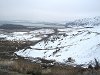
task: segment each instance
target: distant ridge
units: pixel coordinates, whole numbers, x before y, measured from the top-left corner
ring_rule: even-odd
[[[9,24],[4,24],[0,26],[0,29],[26,29],[28,27],[21,25]]]
[[[90,18],[78,19],[79,20],[70,21],[65,24],[65,27],[76,27],[80,26],[85,27],[91,27],[100,25],[100,16],[96,16],[98,17]]]

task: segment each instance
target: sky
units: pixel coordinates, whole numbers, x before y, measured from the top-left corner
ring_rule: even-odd
[[[79,18],[84,17],[89,17],[100,16],[100,0],[0,0],[0,20],[25,20],[40,21],[63,21],[67,19]]]

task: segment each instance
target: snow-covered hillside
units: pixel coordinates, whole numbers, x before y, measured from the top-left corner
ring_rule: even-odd
[[[36,30],[27,32],[16,32],[8,33],[4,33],[0,34],[0,38],[2,38],[6,40],[15,41],[37,41],[42,39],[43,38],[47,37],[47,33],[48,34],[54,33],[54,30],[52,29],[38,29],[40,30]]]
[[[100,16],[92,18],[86,18],[80,19],[73,21],[68,22],[66,23],[66,27],[80,27],[78,26],[83,27],[92,27],[100,25]]]
[[[17,51],[19,52],[14,52],[18,55],[26,57],[39,57],[47,59],[53,59],[60,62],[64,62],[70,57],[74,59],[76,64],[87,64],[92,61],[94,61],[94,58],[98,59],[99,61],[100,57],[100,26],[97,26],[93,28],[72,28],[58,29],[58,33],[53,35],[47,39],[40,42],[33,46],[29,46],[33,49],[21,50]]]
[[[67,58],[71,58],[75,60],[74,63],[77,64],[87,64],[94,61],[95,57],[98,60],[100,60],[100,19],[98,16],[98,18],[82,20],[82,22],[87,24],[92,27],[76,26],[78,27],[64,28],[60,28],[52,29],[54,28],[48,29],[44,28],[35,30],[34,31],[22,32],[3,33],[0,34],[0,38],[2,38],[6,40],[15,41],[31,41],[37,43],[35,44],[30,46],[29,49],[23,49],[16,52],[15,53],[20,56],[25,57],[31,57],[35,58],[39,57],[42,58],[55,60],[59,62],[64,62],[64,63],[69,59]],[[92,25],[93,24],[95,25]]]

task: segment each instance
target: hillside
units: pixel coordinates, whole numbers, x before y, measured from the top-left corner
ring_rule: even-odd
[[[86,18],[80,19],[73,21],[68,22],[70,21],[68,21],[65,26],[68,27],[80,27],[78,26],[83,27],[92,27],[100,25],[100,16],[97,17],[90,18]]]
[[[26,57],[39,57],[47,59],[51,59],[55,60],[59,62],[63,62],[68,61],[66,60],[70,57],[74,59],[76,64],[87,64],[92,61],[94,61],[94,57],[95,58],[99,60],[100,58],[100,54],[99,56],[100,52],[99,50],[100,48],[100,28],[98,27],[94,27],[96,28],[70,28],[62,29],[58,29],[58,33],[53,35],[47,39],[40,42],[33,46],[29,46],[32,48],[30,49],[24,50],[24,49],[17,52],[15,52],[19,55]]]
[[[100,50],[99,52],[100,46],[100,25],[96,25],[94,19],[88,19],[89,25],[87,26],[93,26],[91,27],[85,27],[81,26],[75,27],[74,26],[70,28],[49,28],[42,28],[37,30],[33,30],[28,32],[14,32],[10,33],[0,34],[0,38],[4,40],[13,41],[29,41],[33,42],[31,45],[26,48],[21,49],[14,52],[16,54],[23,57],[36,58],[41,58],[49,60],[55,60],[57,62],[66,63],[64,64],[69,64],[69,58],[73,60],[70,64],[74,65],[75,66],[77,64],[84,64],[84,68],[85,67],[89,64],[95,65],[94,62],[95,62],[94,59],[100,60]],[[100,21],[98,21],[98,24],[99,24]],[[87,21],[86,19],[85,23]],[[93,24],[95,25],[91,25],[92,24]],[[35,61],[34,59],[33,61]]]
[[[28,28],[22,25],[9,24],[4,24],[0,26],[0,29],[25,29]]]

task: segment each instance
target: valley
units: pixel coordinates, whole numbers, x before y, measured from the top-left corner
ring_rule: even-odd
[[[100,54],[99,48],[100,50],[100,26],[97,24],[95,24],[99,22],[94,23],[92,19],[91,23],[89,20],[88,26],[77,26],[78,24],[80,25],[80,22],[73,26],[72,27],[73,22],[70,26],[65,24],[65,27],[49,27],[51,26],[45,27],[31,27],[18,25],[13,26],[9,24],[9,27],[5,26],[7,25],[1,26],[0,33],[0,71],[2,70],[6,70],[6,72],[8,71],[12,73],[12,71],[17,72],[22,74],[33,75],[52,75],[50,74],[56,75],[54,74],[61,75],[95,75],[95,74],[99,75],[100,65],[99,66]],[[91,24],[92,21],[94,25],[91,26],[92,22]],[[84,23],[84,20],[81,22]],[[55,71],[56,69],[57,71],[57,72]],[[15,27],[17,26],[18,28]],[[21,26],[21,30],[20,28]]]

